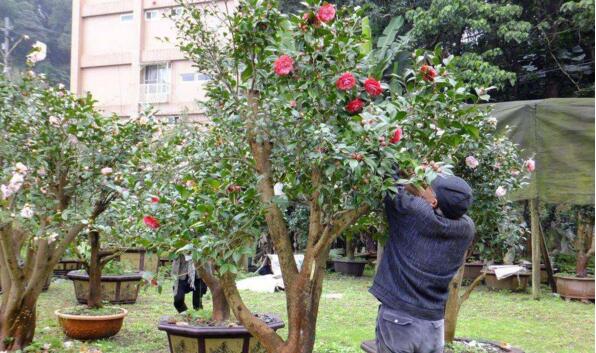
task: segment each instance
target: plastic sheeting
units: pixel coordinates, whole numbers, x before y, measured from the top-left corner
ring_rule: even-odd
[[[510,127],[509,138],[522,147],[524,157],[535,156],[536,169],[528,186],[512,195],[510,199],[517,200],[537,198],[548,203],[568,203],[580,205],[594,204],[594,169],[594,144],[595,100],[591,98],[556,98],[540,100],[504,102],[494,104],[492,114],[499,122],[498,129],[504,131],[506,126]]]

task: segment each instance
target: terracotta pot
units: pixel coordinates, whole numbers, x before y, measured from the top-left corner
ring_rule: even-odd
[[[117,314],[98,316],[89,316],[66,314],[61,313],[59,309],[54,312],[64,332],[68,337],[80,340],[93,340],[107,338],[116,335],[121,329],[124,318],[128,313],[126,309],[120,308],[121,312]]]
[[[341,273],[347,275],[358,277],[362,276],[365,267],[368,262],[364,260],[335,259],[337,260],[333,260],[335,272]]]
[[[524,351],[518,348],[513,347],[503,348],[501,346],[498,342],[479,340],[479,342],[491,344],[494,348],[499,349],[503,352],[512,353],[524,353]],[[360,347],[363,351],[367,353],[377,353],[376,340],[370,340],[368,341],[363,341]],[[456,337],[455,341],[470,341],[463,339],[457,339]]]
[[[504,289],[514,291],[525,291],[528,286],[528,282],[531,276],[529,273],[524,273],[516,275],[511,276],[500,280],[497,280],[495,273],[491,270],[484,270],[482,272],[487,274],[485,280],[486,285],[489,289],[498,290],[502,290]]]
[[[595,300],[595,278],[583,278],[572,276],[567,276],[558,274],[553,277],[555,277],[557,288],[557,292],[562,298],[585,300]]]
[[[482,272],[481,272],[484,267],[484,263],[466,263],[464,266],[464,275],[463,279],[469,281],[474,281],[477,277],[481,275]]]
[[[102,300],[114,304],[134,304],[137,299],[142,277],[142,273],[133,273],[135,274],[115,275],[101,275]],[[89,277],[85,271],[72,271],[68,273],[67,277],[73,281],[77,301],[81,304],[86,304],[89,291]]]
[[[66,278],[66,276],[70,271],[74,271],[82,269],[83,266],[81,261],[77,259],[62,259],[55,267],[53,272],[54,276],[59,277]]]
[[[234,327],[209,327],[181,326],[174,323],[168,323],[166,317],[159,321],[158,329],[166,332],[168,336],[169,349],[171,353],[223,352],[228,353],[265,353],[267,352],[255,338],[242,326]],[[283,322],[279,318],[272,316],[268,316],[273,320],[266,324],[275,331],[285,326]]]

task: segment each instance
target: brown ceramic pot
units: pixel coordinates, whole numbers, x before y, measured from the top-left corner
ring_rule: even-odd
[[[243,326],[231,327],[199,327],[187,325],[183,326],[167,322],[167,318],[162,318],[159,323],[158,329],[167,333],[170,352],[175,353],[215,352],[236,353],[267,353],[265,349]],[[285,326],[283,322],[279,318],[272,316],[268,316],[273,320],[265,323],[275,331]]]
[[[142,277],[142,273],[132,273],[134,274],[114,275],[101,275],[101,281],[102,299],[112,304],[134,304],[137,299]],[[81,304],[86,304],[89,291],[89,277],[85,271],[72,271],[68,273],[67,277],[73,281],[77,301]]]
[[[490,270],[484,270],[481,272],[486,273],[485,282],[486,286],[490,289],[497,290],[502,290],[504,289],[514,291],[524,291],[528,286],[528,282],[530,277],[531,277],[529,273],[524,273],[515,275],[499,280],[498,281],[494,271]]]
[[[573,276],[569,276],[557,274],[555,276],[557,288],[557,293],[563,298],[583,300],[595,300],[595,278],[582,278]]]
[[[484,264],[480,262],[477,262],[473,263],[466,263],[464,266],[464,275],[463,279],[469,281],[473,281],[478,277],[480,276],[482,272],[481,272],[484,267]]]
[[[128,313],[126,309],[120,308],[121,312],[117,314],[98,316],[89,316],[66,314],[61,313],[60,310],[56,310],[55,313],[64,332],[70,338],[81,340],[93,340],[107,338],[116,335],[121,329],[124,318]]]
[[[336,272],[351,276],[358,277],[362,276],[365,267],[368,262],[366,260],[362,260],[354,259],[356,260],[342,259],[333,260],[334,264],[334,268],[335,272]]]

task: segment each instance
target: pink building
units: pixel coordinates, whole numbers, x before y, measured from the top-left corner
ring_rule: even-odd
[[[80,96],[90,91],[98,102],[98,107],[109,113],[115,113],[123,117],[135,116],[147,106],[154,106],[158,111],[158,116],[173,122],[181,120],[204,120],[199,105],[195,102],[204,98],[203,88],[208,79],[206,75],[196,72],[192,65],[175,46],[176,33],[173,21],[164,16],[181,10],[173,0],[73,0],[71,71],[71,90]],[[169,38],[169,42],[162,39]]]

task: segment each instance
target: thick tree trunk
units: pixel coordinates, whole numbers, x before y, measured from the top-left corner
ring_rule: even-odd
[[[346,256],[348,259],[353,260],[355,259],[355,253],[354,240],[353,238],[348,236],[347,238],[346,236]]]
[[[29,298],[24,298],[23,293],[15,293],[11,291],[10,295],[14,297],[14,301],[7,307],[2,309],[0,319],[2,323],[0,327],[0,351],[15,351],[23,349],[32,343],[35,331],[37,296],[35,299]]]
[[[100,259],[100,239],[98,231],[91,231],[89,234],[89,242],[91,249],[91,256],[88,268],[89,282],[89,292],[87,302],[87,306],[90,308],[102,308],[102,300],[101,279],[102,267]]]
[[[452,280],[449,285],[449,294],[447,302],[445,308],[445,343],[452,343],[455,336],[455,332],[457,324],[458,315],[461,307],[460,302],[460,296],[459,291],[462,283],[464,271],[464,265],[462,265]]]
[[[230,319],[230,307],[220,280],[214,275],[210,265],[203,266],[199,266],[197,270],[201,278],[205,283],[211,292],[213,308],[212,309],[212,319],[217,322],[224,322]]]
[[[578,217],[577,233],[575,246],[577,254],[576,255],[576,277],[587,277],[587,269],[588,263],[594,252],[594,220],[581,214]]]

